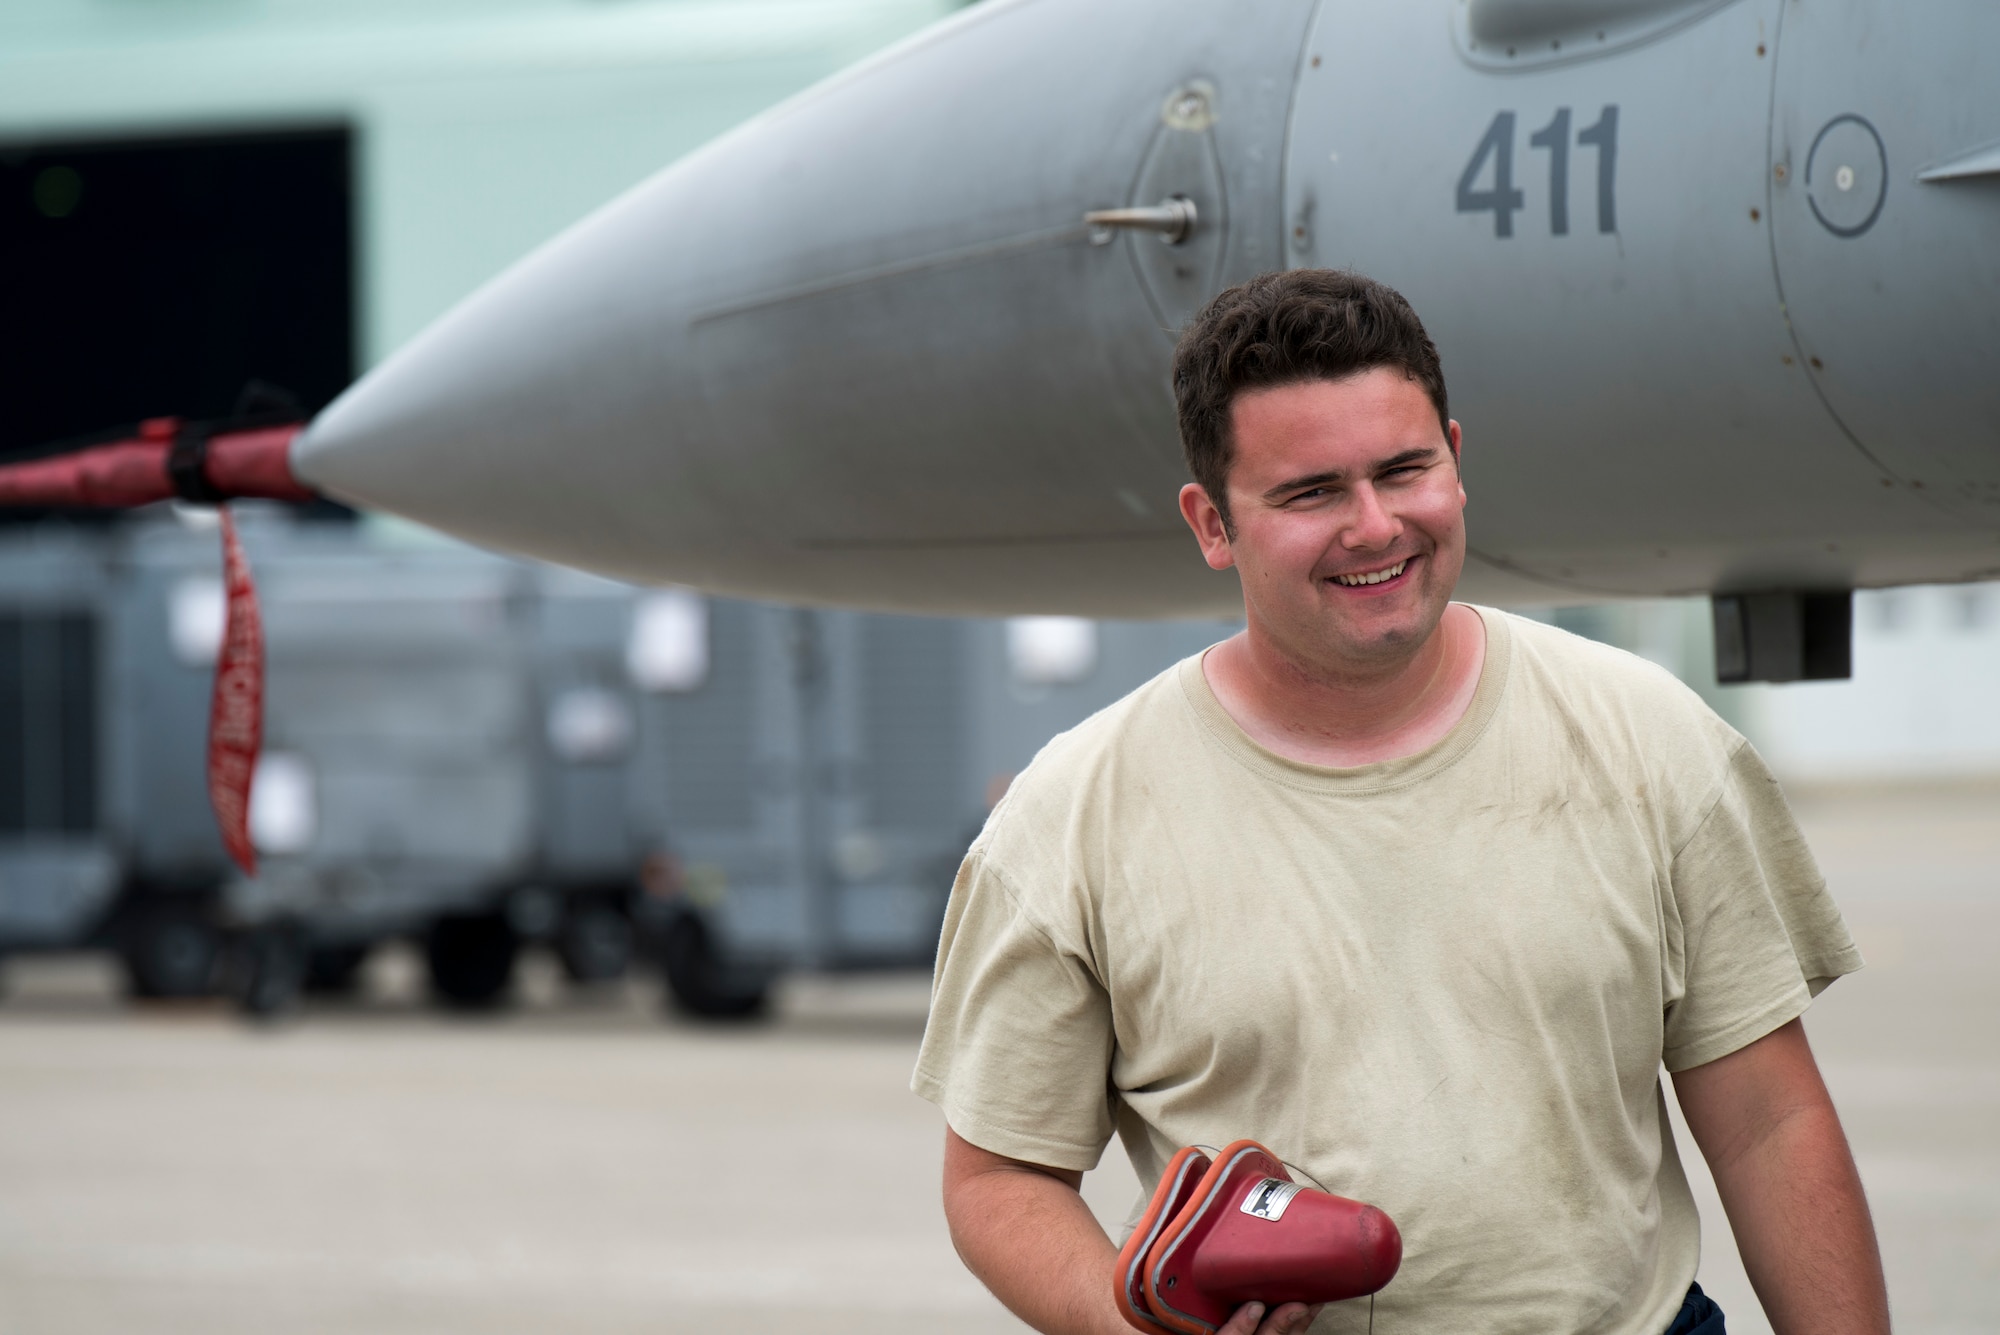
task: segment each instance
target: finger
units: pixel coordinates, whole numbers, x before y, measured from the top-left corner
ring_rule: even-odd
[[[1251,1335],[1258,1330],[1258,1324],[1265,1311],[1264,1304],[1256,1302],[1249,1302],[1238,1308],[1219,1331],[1217,1335]]]
[[[1280,1305],[1267,1316],[1258,1331],[1258,1335],[1303,1335],[1314,1314],[1304,1304],[1292,1302]]]

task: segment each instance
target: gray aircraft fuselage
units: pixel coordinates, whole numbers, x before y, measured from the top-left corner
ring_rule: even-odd
[[[296,471],[327,491],[486,543],[616,575],[780,600],[939,611],[1193,616],[1235,604],[1235,581],[1205,568],[1173,507],[1182,469],[1166,373],[1175,329],[1221,287],[1276,267],[1351,266],[1408,294],[1438,343],[1464,438],[1471,544],[1464,593],[1499,602],[1767,589],[1836,589],[2000,575],[2000,88],[1982,63],[2000,48],[2000,7],[1964,0],[1911,11],[1873,0],[1476,0],[1380,5],[1351,0],[991,0],[750,122],[617,200],[512,268],[358,383],[300,438]]]

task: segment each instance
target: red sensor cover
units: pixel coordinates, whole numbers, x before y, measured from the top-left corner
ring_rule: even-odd
[[[1271,1308],[1287,1302],[1315,1304],[1373,1294],[1388,1283],[1401,1263],[1402,1244],[1396,1225],[1379,1208],[1296,1184],[1280,1160],[1257,1142],[1245,1140],[1231,1144],[1211,1160],[1195,1149],[1182,1150],[1170,1163],[1140,1224],[1120,1255],[1116,1279],[1119,1306],[1129,1323],[1151,1335],[1206,1335],[1217,1330],[1240,1305],[1255,1300]]]
[[[1120,1251],[1115,1269],[1119,1310],[1129,1324],[1148,1335],[1171,1335],[1170,1328],[1160,1323],[1152,1314],[1144,1292],[1144,1263],[1153,1245],[1191,1198],[1211,1165],[1210,1157],[1194,1146],[1179,1150],[1169,1162],[1143,1215]]]

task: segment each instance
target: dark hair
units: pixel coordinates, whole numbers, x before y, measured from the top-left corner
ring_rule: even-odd
[[[1447,394],[1438,353],[1409,302],[1392,288],[1353,272],[1319,269],[1267,273],[1219,293],[1183,330],[1173,358],[1173,385],[1184,452],[1190,472],[1229,524],[1226,484],[1232,453],[1230,429],[1232,402],[1243,392],[1316,380],[1335,380],[1378,367],[1395,367],[1423,388],[1448,434]]]

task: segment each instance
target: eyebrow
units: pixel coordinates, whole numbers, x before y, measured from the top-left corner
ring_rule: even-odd
[[[1265,500],[1276,500],[1289,493],[1345,480],[1348,475],[1340,470],[1328,470],[1286,480],[1266,490],[1263,495]],[[1402,466],[1435,457],[1439,447],[1433,445],[1408,449],[1371,465],[1367,471],[1374,473],[1386,472]]]

